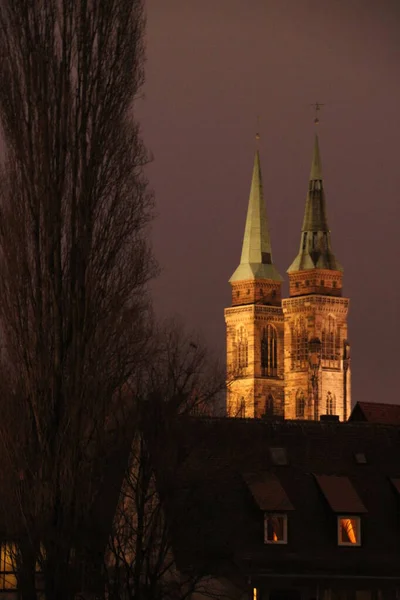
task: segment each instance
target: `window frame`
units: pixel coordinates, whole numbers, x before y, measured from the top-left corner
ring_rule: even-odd
[[[353,514],[349,515],[343,514],[339,514],[341,515],[337,515],[337,538],[338,546],[345,547],[361,547],[361,519],[359,515],[355,515]],[[356,524],[356,539],[357,539],[356,543],[347,542],[341,541],[341,520],[346,519],[354,520]]]
[[[264,544],[275,545],[287,545],[288,541],[288,517],[287,513],[277,512],[264,512]],[[283,540],[268,540],[268,518],[283,518]]]

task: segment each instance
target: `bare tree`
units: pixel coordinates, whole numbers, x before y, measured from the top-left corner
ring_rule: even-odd
[[[0,302],[2,415],[0,436],[9,492],[2,508],[14,525],[9,533],[18,540],[19,584],[24,598],[35,598],[35,564],[40,561],[46,600],[73,598],[77,591],[91,586],[76,556],[93,557],[94,525],[86,524],[103,481],[99,465],[109,457],[110,441],[104,434],[115,407],[122,402],[127,384],[145,358],[151,318],[145,284],[156,270],[146,238],[146,227],[152,216],[153,201],[142,170],[148,158],[134,116],[134,103],[144,80],[144,17],[142,0],[0,0],[0,122],[5,149],[0,178]]]
[[[195,592],[213,596],[213,589],[206,566],[195,572],[186,573],[178,568],[172,542],[171,519],[171,500],[182,491],[178,488],[185,483],[176,478],[177,470],[190,456],[192,448],[177,457],[173,432],[183,417],[201,418],[214,415],[225,389],[225,374],[198,338],[185,332],[182,326],[173,322],[167,324],[159,334],[156,353],[146,371],[146,378],[140,383],[143,387],[143,400],[138,406],[138,413],[131,451],[110,537],[106,565],[108,599],[113,600],[183,600]]]

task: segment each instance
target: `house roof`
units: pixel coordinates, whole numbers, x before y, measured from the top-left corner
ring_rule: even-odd
[[[175,556],[180,567],[223,573],[228,569],[258,577],[270,577],[292,572],[302,576],[397,577],[400,557],[400,524],[398,518],[400,498],[391,480],[400,477],[400,432],[396,427],[358,423],[245,420],[247,419],[186,419],[179,421],[168,437],[176,442],[175,458],[169,466],[169,490],[174,490],[167,500],[167,514],[170,521]],[[337,513],[338,509],[361,515],[362,545],[356,548],[339,547],[337,543]],[[288,544],[263,544],[264,511],[288,512]],[[273,464],[270,447],[285,448],[288,459],[286,465]],[[332,506],[333,499],[319,483],[329,481],[330,491],[341,505]],[[356,453],[363,453],[367,459],[365,465],[356,461]],[[347,498],[339,499],[345,491]]]
[[[253,473],[244,475],[243,478],[247,485],[254,499],[261,510],[266,511],[288,511],[293,510],[293,506],[289,499],[278,478],[273,473],[263,472],[259,473]]]
[[[367,512],[365,507],[359,497],[348,477],[335,475],[317,475],[316,479],[320,488],[333,512],[338,514],[343,513],[361,514]]]
[[[357,402],[350,416],[349,421],[366,421],[372,423],[377,423],[391,425],[400,425],[400,405],[395,404],[371,402]]]

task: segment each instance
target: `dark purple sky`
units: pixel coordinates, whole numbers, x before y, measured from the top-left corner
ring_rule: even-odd
[[[160,316],[178,315],[190,329],[197,329],[218,356],[224,355],[225,333],[223,310],[231,302],[228,280],[239,261],[251,175],[257,114],[261,115],[261,154],[265,196],[270,225],[274,260],[283,275],[297,253],[313,144],[313,110],[309,105],[317,100],[325,103],[319,132],[333,249],[345,269],[344,293],[352,299],[348,333],[352,344],[353,400],[400,402],[397,386],[400,363],[400,14],[399,0],[148,0],[148,53],[146,95],[139,107],[145,141],[156,159],[147,172],[156,195],[158,216],[153,228],[154,249],[164,271],[154,286],[155,307]]]

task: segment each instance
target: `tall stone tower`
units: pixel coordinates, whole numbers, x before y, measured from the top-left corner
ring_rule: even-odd
[[[343,269],[333,254],[327,217],[318,139],[316,135],[315,140],[311,171],[301,236],[299,253],[288,270],[289,277],[290,297],[282,302],[285,321],[284,341],[285,345],[285,417],[291,419],[319,419],[322,414],[337,414],[341,420],[346,420],[350,413],[351,400],[349,346],[347,339],[347,319],[349,300],[342,297],[342,285]]]
[[[240,265],[230,279],[232,290],[232,307],[225,309],[227,339],[227,411],[229,416],[260,418],[264,416],[283,415],[284,405],[284,327],[281,300],[281,286],[282,278],[273,263],[268,223],[264,201],[259,152],[256,150]]]

